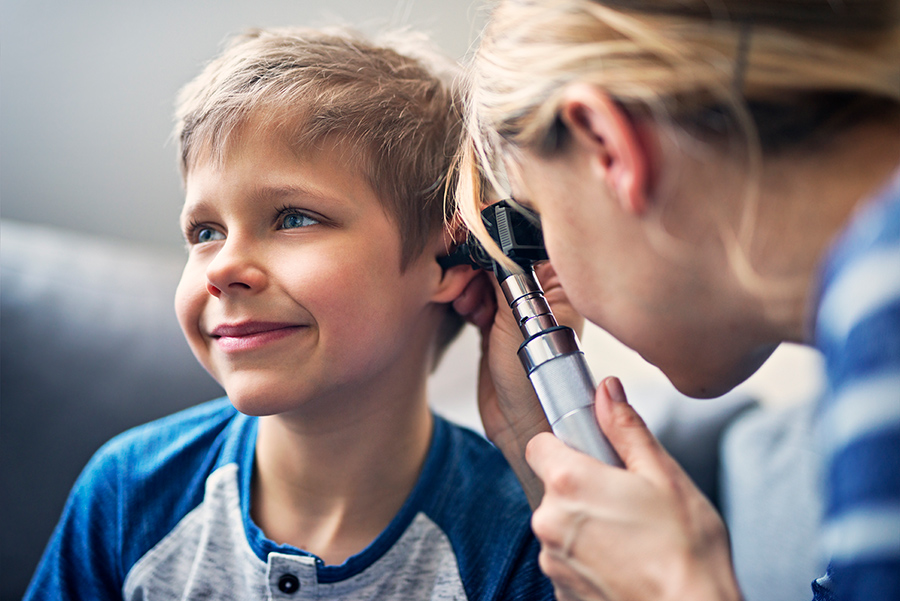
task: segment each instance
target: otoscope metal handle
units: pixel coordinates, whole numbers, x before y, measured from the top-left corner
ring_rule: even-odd
[[[583,353],[578,348],[576,336],[570,328],[558,326],[553,329],[537,335],[528,340],[520,347],[519,355],[555,435],[571,447],[610,465],[622,466],[622,462],[600,429],[593,411],[595,383]]]
[[[610,465],[623,466],[622,462],[600,429],[593,411],[595,383],[574,331],[570,328],[558,325],[534,273],[533,268],[514,273],[495,268],[495,273],[501,281],[501,288],[526,339],[519,348],[518,355],[526,371],[555,435],[568,445]]]

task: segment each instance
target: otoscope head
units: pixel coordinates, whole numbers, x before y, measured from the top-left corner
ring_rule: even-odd
[[[548,259],[539,222],[535,214],[520,208],[514,208],[505,199],[482,210],[482,220],[487,231],[506,256],[522,268],[515,272],[508,269],[501,263],[494,259],[470,232],[467,241],[459,246],[450,256],[440,259],[440,264],[445,268],[455,265],[466,264],[493,272],[526,339],[537,333],[558,327],[534,271],[534,264]]]
[[[506,199],[484,209],[481,214],[483,224],[494,241],[501,249],[505,255],[525,271],[530,271],[535,263],[548,259],[537,215],[523,208],[514,208]],[[493,271],[500,281],[511,274],[502,264],[494,260],[477,239],[469,232],[466,242],[462,244],[450,255],[439,260],[442,266],[446,267],[462,264]]]

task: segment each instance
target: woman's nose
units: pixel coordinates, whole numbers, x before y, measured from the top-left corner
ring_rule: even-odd
[[[239,239],[228,238],[206,269],[207,289],[210,294],[218,298],[223,295],[250,294],[258,292],[265,288],[267,279],[266,274],[258,260],[258,256],[251,245],[241,243]]]

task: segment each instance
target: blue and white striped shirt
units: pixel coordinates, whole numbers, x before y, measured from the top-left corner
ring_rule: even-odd
[[[825,489],[822,546],[830,563],[827,575],[812,584],[816,601],[876,601],[900,599],[900,170],[889,185],[859,212],[831,249],[821,275],[821,288],[815,325],[816,345],[824,355],[828,388],[820,406],[817,433],[823,447]]]

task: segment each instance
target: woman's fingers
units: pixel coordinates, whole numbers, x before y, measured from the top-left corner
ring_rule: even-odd
[[[546,298],[559,324],[570,327],[580,335],[583,333],[585,319],[572,306],[551,263],[546,262],[536,265],[535,270]]]
[[[620,495],[630,488],[625,484],[632,474],[640,476],[647,483],[667,490],[673,479],[679,476],[677,467],[646,426],[643,420],[628,403],[620,381],[613,377],[604,380],[596,391],[595,406],[598,422],[630,474],[619,468],[607,465],[569,447],[550,433],[536,435],[526,446],[526,461],[544,484],[545,494],[554,501],[541,508],[534,516],[533,529],[543,545],[567,555],[571,553],[575,536],[581,529],[579,522],[588,518],[581,510],[594,503],[624,502]],[[556,504],[558,500],[564,500],[563,505]]]
[[[620,381],[613,376],[602,381],[595,394],[595,413],[601,428],[629,471],[641,474],[659,485],[670,479],[670,458],[647,427],[643,420],[628,402]],[[526,457],[536,474],[543,479],[561,479],[568,489],[573,485],[565,483],[566,479],[575,479],[576,475],[571,473],[571,469],[588,469],[585,460],[597,461],[571,449],[558,440],[551,437],[537,437],[530,442],[526,451]]]
[[[587,456],[567,446],[550,433],[541,433],[534,437],[526,446],[526,460],[534,472],[544,484],[545,494],[557,498],[576,499],[591,495],[585,489],[590,487],[594,479],[590,477],[591,468],[584,463],[591,460]],[[577,512],[557,511],[543,503],[532,519],[532,528],[544,547],[564,554],[569,550],[563,551],[570,544],[567,540],[574,529],[579,518]],[[542,566],[547,574],[546,566]]]
[[[595,414],[602,430],[628,470],[642,475],[662,486],[670,480],[673,462],[656,438],[650,431],[641,417],[628,402],[625,392],[620,380],[615,377],[606,377],[598,388],[595,395]]]
[[[542,546],[540,565],[559,591],[579,600],[660,598],[659,591],[674,590],[678,599],[725,599],[740,598],[731,565],[726,529],[714,508],[661,446],[626,399],[619,380],[609,377],[599,386],[595,398],[597,421],[625,464],[625,469],[610,466],[572,449],[548,433],[533,437],[526,450],[526,459],[536,475],[543,481],[545,494],[531,521],[533,529]],[[673,574],[682,576],[673,582]]]

